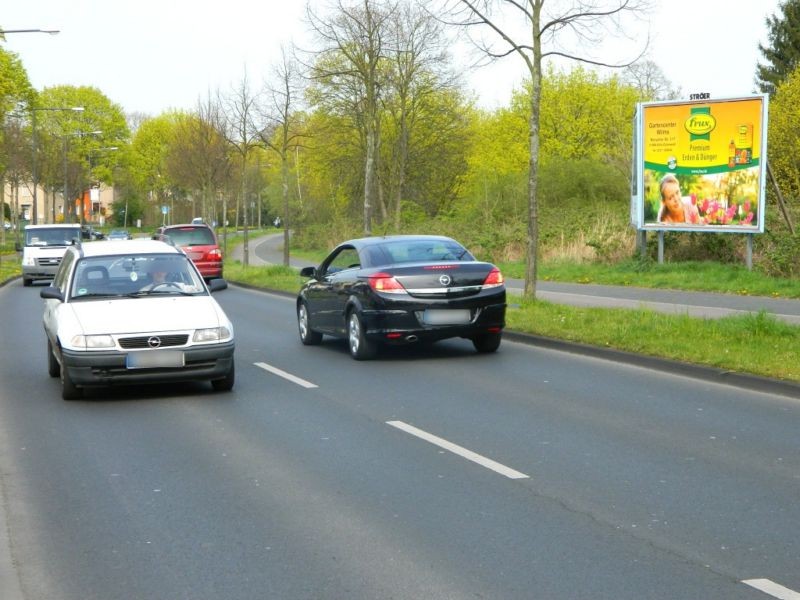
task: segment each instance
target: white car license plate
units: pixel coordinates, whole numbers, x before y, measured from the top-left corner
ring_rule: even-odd
[[[425,324],[432,325],[449,325],[466,324],[471,321],[470,309],[426,309],[423,315],[423,320]]]
[[[153,368],[175,368],[184,366],[184,355],[183,351],[177,350],[144,350],[146,351],[132,352],[127,355],[126,362],[127,369]]]

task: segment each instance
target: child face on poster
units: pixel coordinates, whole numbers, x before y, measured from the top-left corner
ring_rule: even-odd
[[[659,221],[667,223],[682,223],[686,220],[679,182],[674,175],[668,174],[663,177],[660,184],[660,188],[662,205],[659,214]]]

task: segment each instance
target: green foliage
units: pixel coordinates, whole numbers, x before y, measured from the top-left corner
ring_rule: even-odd
[[[65,149],[67,163],[68,189],[73,191],[73,198],[99,181],[111,183],[113,166],[118,159],[117,155],[106,150],[112,147],[123,149],[128,146],[129,132],[122,109],[95,87],[60,85],[43,89],[36,102],[36,106],[42,108],[57,107],[61,108],[84,107],[82,112],[67,110],[37,110],[37,145],[41,151],[40,180],[51,189],[63,188]]]
[[[765,273],[775,276],[799,278],[800,274],[800,233],[792,235],[788,233],[776,234],[768,230],[763,237],[765,239],[759,239],[755,252],[757,256],[754,261],[758,268]]]
[[[5,115],[13,109],[20,102],[29,105],[34,101],[35,93],[29,81],[27,73],[19,57],[14,53],[0,47],[0,114]]]
[[[796,160],[800,153],[800,105],[800,69],[796,69],[787,75],[785,79],[778,88],[779,93],[771,100],[769,108],[769,162],[784,195],[791,197],[800,195],[800,166]]]
[[[595,160],[578,159],[568,160],[548,161],[540,166],[540,239],[543,246],[558,240],[571,239],[580,231],[595,233],[592,237],[596,240],[606,236],[610,230],[624,230],[627,225],[627,214],[629,203],[628,183],[620,173]]]
[[[167,113],[157,117],[148,119],[139,126],[133,139],[132,148],[131,167],[134,181],[142,190],[166,190],[170,185],[166,163],[171,143],[178,120],[176,113]]]
[[[125,226],[130,227],[134,227],[138,219],[144,220],[146,209],[146,202],[141,198],[135,195],[133,191],[128,190],[124,192],[125,196],[118,199],[112,206],[113,214],[113,222],[115,226],[121,227]],[[125,214],[127,209],[127,219]]]
[[[768,45],[758,44],[765,62],[757,65],[756,81],[761,91],[773,94],[780,88],[783,82],[800,64],[800,0],[785,0],[779,4],[780,13],[766,17]]]

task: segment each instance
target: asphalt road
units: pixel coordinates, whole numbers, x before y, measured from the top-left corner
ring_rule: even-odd
[[[7,548],[0,547],[0,596],[5,600],[222,599],[287,598],[298,599],[693,599],[796,599],[800,590],[800,436],[800,405],[797,400],[505,341],[495,355],[477,355],[463,339],[382,354],[376,362],[353,362],[342,343],[331,341],[307,349],[297,340],[293,302],[288,298],[233,287],[216,295],[236,325],[238,381],[233,393],[216,394],[205,384],[95,390],[80,402],[61,401],[58,381],[47,376],[39,291],[16,282],[0,289],[4,344],[0,348],[0,531],[7,532]]]
[[[779,319],[794,324],[800,324],[800,300],[712,293],[649,289],[630,286],[611,286],[592,284],[576,284],[542,281],[537,281],[537,297],[551,302],[576,306],[590,306],[610,308],[636,308],[645,307],[655,311],[673,314],[687,314],[694,317],[717,318],[733,314],[765,310]],[[282,264],[283,235],[277,233],[252,240],[249,255],[250,264]],[[523,280],[509,279],[506,284],[511,292],[521,293],[524,286]],[[291,265],[299,267],[314,264],[305,260],[291,258]],[[240,247],[234,250],[234,256],[241,260],[243,251]]]

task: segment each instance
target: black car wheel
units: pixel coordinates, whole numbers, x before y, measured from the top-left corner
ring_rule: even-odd
[[[499,348],[501,341],[502,333],[489,333],[476,336],[472,338],[473,345],[478,352],[483,353],[490,353],[494,352]]]
[[[377,349],[375,344],[366,338],[362,322],[357,312],[355,310],[349,313],[347,322],[348,346],[352,357],[357,360],[366,360],[374,357],[376,353]]]
[[[230,391],[234,387],[235,377],[235,366],[233,362],[230,369],[228,373],[224,378],[211,381],[212,386],[215,391]]]
[[[56,359],[54,355],[51,342],[48,340],[47,346],[48,362],[48,374],[52,377],[59,377],[60,373],[60,365]]]
[[[322,334],[314,331],[310,329],[308,313],[308,308],[305,302],[301,302],[298,306],[297,310],[298,328],[301,342],[305,345],[316,345],[322,342]]]
[[[62,398],[65,400],[74,400],[82,398],[82,390],[75,385],[71,379],[67,368],[61,368],[60,371],[62,391]]]
[[[23,286],[27,287],[32,285],[32,279],[27,278],[23,278]]]

